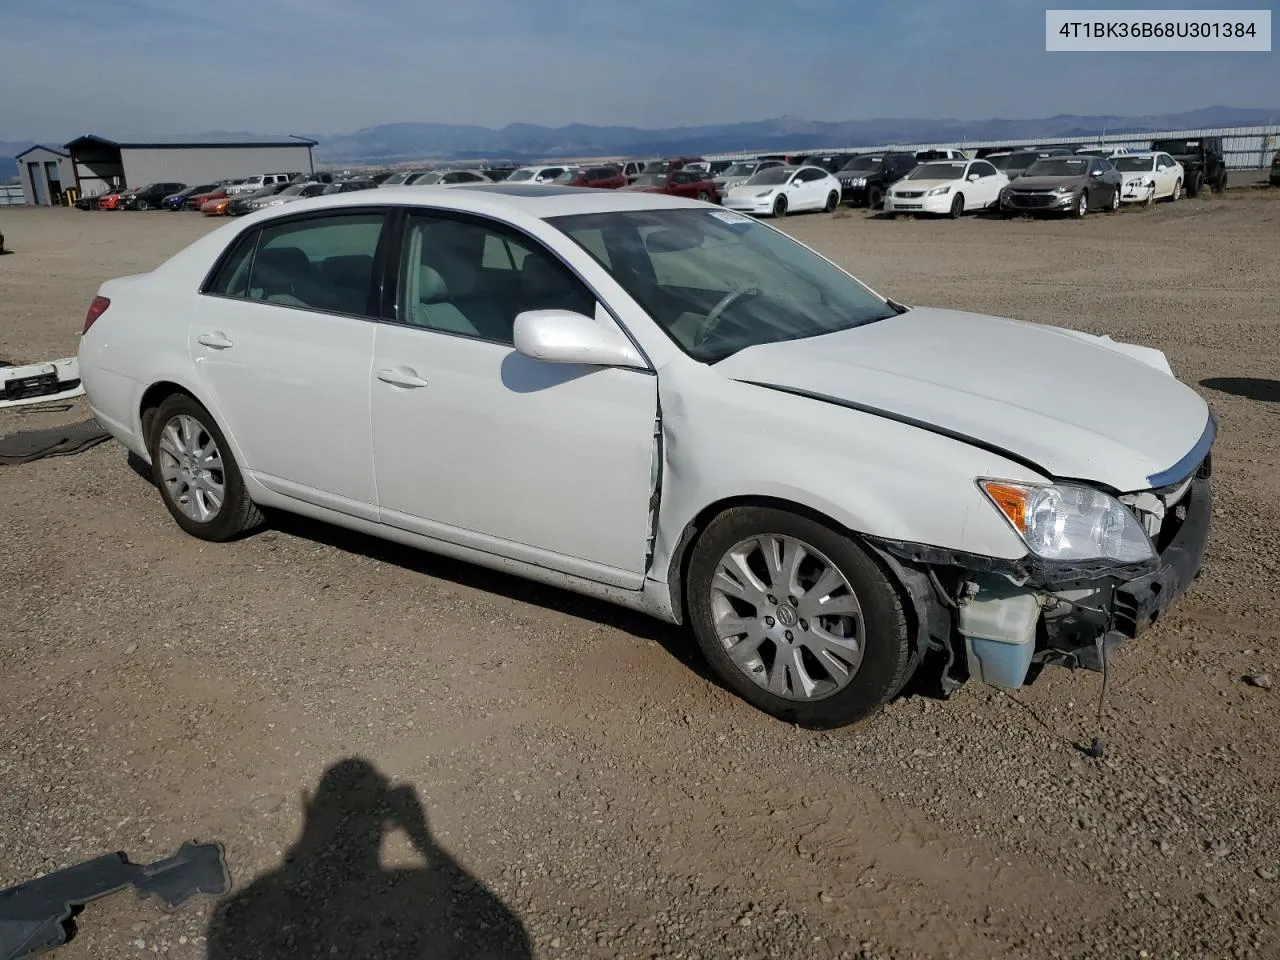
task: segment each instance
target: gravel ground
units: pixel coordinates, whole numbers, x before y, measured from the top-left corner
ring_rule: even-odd
[[[1203,390],[1220,417],[1215,528],[1206,575],[1158,628],[1116,656],[1104,716],[1107,757],[1093,762],[1077,748],[1094,735],[1100,678],[1054,670],[1015,696],[970,684],[948,702],[906,696],[865,725],[832,734],[807,733],[763,717],[709,682],[682,632],[591,601],[296,519],[234,545],[212,546],[184,536],[114,442],[77,456],[0,469],[0,730],[0,887],[117,848],[142,861],[165,855],[188,837],[224,841],[237,890],[222,903],[196,902],[170,914],[125,894],[89,906],[65,958],[307,956],[801,958],[1280,957],[1277,713],[1280,493],[1276,455],[1280,191],[1243,190],[1082,221],[887,221],[853,213],[790,217],[784,226],[895,298],[1072,326],[1165,349],[1179,376]],[[26,361],[73,354],[84,309],[103,278],[146,270],[214,224],[195,215],[0,210],[10,255],[0,259],[0,357]],[[63,411],[0,411],[0,434],[85,416],[82,400]]]

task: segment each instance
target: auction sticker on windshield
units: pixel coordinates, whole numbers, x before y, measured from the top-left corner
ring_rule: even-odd
[[[726,211],[713,211],[709,215],[725,223],[732,224],[739,224],[751,222],[751,218],[734,212]]]
[[[1046,10],[1046,50],[1053,52],[1271,52],[1271,10],[1179,10]]]

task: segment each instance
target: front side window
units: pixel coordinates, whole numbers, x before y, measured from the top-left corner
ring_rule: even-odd
[[[549,220],[595,258],[686,354],[705,362],[715,362],[750,346],[828,334],[895,316],[896,311],[852,277],[782,233],[731,212],[678,209],[610,212],[556,217]]]
[[[374,266],[385,214],[361,212],[309,218],[265,226],[258,233],[246,285],[239,286],[239,273],[230,273],[226,294],[278,305],[359,316],[377,316],[377,289],[374,279]]]
[[[528,310],[563,309],[594,317],[595,297],[563,264],[533,240],[496,223],[414,213],[407,222],[397,316],[407,325],[511,345],[515,316]]]

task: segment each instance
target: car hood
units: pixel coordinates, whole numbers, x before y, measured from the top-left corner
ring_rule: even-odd
[[[1210,414],[1204,399],[1167,372],[1167,362],[1161,352],[1055,327],[942,309],[916,308],[882,321],[825,336],[749,347],[714,365],[726,377],[861,408],[970,439],[1033,464],[1050,477],[1091,481],[1125,492],[1152,487],[1151,477],[1180,464],[1206,432]]]
[[[624,191],[637,192],[666,193],[667,191],[665,186],[630,184],[617,189]]]
[[[1087,177],[1056,177],[1043,176],[1029,177],[1024,174],[1011,181],[1011,186],[1018,190],[1050,190],[1063,187],[1079,188],[1085,184]]]
[[[894,189],[898,191],[926,191],[943,186],[956,187],[964,182],[963,180],[949,179],[940,180],[902,179],[893,184]]]

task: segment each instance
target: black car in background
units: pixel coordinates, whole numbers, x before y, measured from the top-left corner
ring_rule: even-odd
[[[884,195],[888,188],[912,170],[918,163],[915,154],[904,152],[889,152],[866,154],[852,157],[834,174],[842,185],[842,202],[851,206],[866,206],[872,209],[878,209],[882,206]]]
[[[230,200],[227,207],[227,216],[242,216],[252,211],[251,201],[276,195],[294,184],[284,181],[271,184],[259,190],[244,194],[237,195]]]
[[[185,187],[166,196],[161,201],[160,206],[172,211],[177,211],[182,209],[188,197],[194,194],[208,192],[216,189],[221,184],[215,183]]]
[[[1219,193],[1226,187],[1228,175],[1221,136],[1204,137],[1156,139],[1151,142],[1151,152],[1168,154],[1184,166],[1184,188],[1187,196],[1196,197],[1205,186]]]
[[[844,153],[836,153],[832,154],[814,154],[802,158],[801,163],[805,165],[817,166],[834,175],[838,173],[847,162],[853,158],[854,154]]]
[[[167,197],[185,188],[186,184],[178,182],[159,182],[149,184],[139,188],[125,191],[120,194],[120,208],[127,210],[147,210],[159,208]]]
[[[1053,156],[1065,156],[1072,155],[1071,150],[1055,148],[1020,150],[997,154],[988,155],[986,159],[994,166],[1012,180],[1017,178],[1029,167],[1038,160]]]

